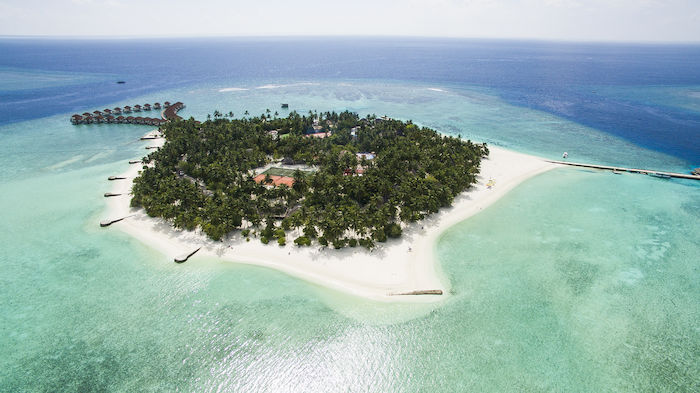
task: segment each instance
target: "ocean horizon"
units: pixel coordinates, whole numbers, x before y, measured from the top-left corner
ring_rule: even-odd
[[[428,305],[387,304],[365,300],[317,286],[273,270],[203,258],[182,265],[119,231],[100,229],[108,176],[125,172],[129,160],[148,154],[139,138],[154,127],[131,125],[71,125],[70,115],[119,106],[169,101],[186,103],[179,115],[202,120],[214,112],[257,115],[265,112],[352,111],[412,121],[446,134],[549,159],[559,159],[566,150],[571,161],[687,173],[700,165],[700,45],[647,45],[488,40],[385,38],[223,38],[103,40],[0,38],[0,171],[3,256],[0,357],[0,391],[438,391],[697,391],[700,387],[699,343],[700,182],[570,168],[555,169],[526,181],[484,211],[442,233],[434,250],[453,291],[444,302]]]

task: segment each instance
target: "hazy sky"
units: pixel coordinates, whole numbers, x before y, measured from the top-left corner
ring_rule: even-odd
[[[505,38],[531,38],[565,40],[608,41],[700,41],[700,0],[399,0],[268,0],[246,1],[230,0],[0,0],[0,35],[104,36],[212,36],[327,35],[394,35]]]

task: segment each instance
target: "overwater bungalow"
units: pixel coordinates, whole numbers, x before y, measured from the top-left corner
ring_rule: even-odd
[[[102,112],[98,110],[95,110],[93,113],[94,116],[98,116],[102,115]]]
[[[152,110],[151,109],[151,105],[147,103],[143,105],[143,110],[148,111]]]
[[[133,108],[134,112],[140,112],[142,107],[140,106],[142,105],[136,104]]]
[[[110,109],[106,108],[102,110],[102,112],[108,115],[112,113],[112,111]]]
[[[159,102],[155,102],[157,103],[154,103],[153,108],[154,109],[158,110],[161,109],[161,104]]]
[[[122,113],[122,109],[119,107],[115,107],[113,111],[116,114],[120,114]]]
[[[105,119],[102,115],[98,115],[94,117],[95,122],[99,123],[103,123],[105,120]]]
[[[135,118],[133,116],[129,116],[126,118],[126,122],[130,124],[133,124],[135,122]]]
[[[163,105],[164,108],[166,108],[170,107],[170,102],[166,101],[165,101]]]
[[[126,106],[123,108],[123,112],[126,113],[131,113],[132,109],[132,107],[130,106]]]
[[[107,115],[106,117],[105,115],[105,119],[107,123],[114,123],[115,121],[115,117],[111,115]]]
[[[116,122],[119,123],[124,123],[125,121],[125,117],[120,115],[121,116],[116,117]]]
[[[75,114],[71,116],[71,123],[74,124],[79,124],[83,122],[83,118],[82,116],[78,114]]]

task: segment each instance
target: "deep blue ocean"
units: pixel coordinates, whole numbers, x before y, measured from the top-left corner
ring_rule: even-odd
[[[685,108],[644,94],[625,95],[607,94],[610,88],[624,88],[690,86],[700,87],[700,46],[599,44],[443,39],[334,38],[282,39],[265,38],[250,39],[213,39],[103,40],[62,40],[0,39],[0,68],[12,70],[39,70],[94,75],[81,83],[73,81],[53,87],[41,87],[0,92],[0,125],[83,109],[166,89],[220,81],[240,80],[311,79],[370,79],[443,83],[455,86],[481,86],[493,89],[507,102],[517,106],[536,109],[618,136],[638,145],[683,159],[700,166],[700,105],[696,99]],[[127,84],[115,85],[116,80],[125,80]]]
[[[347,110],[411,120],[444,133],[552,159],[568,151],[570,160],[683,172],[700,166],[700,46],[596,44],[440,39],[319,38],[104,40],[0,39],[0,392],[560,392],[700,392],[700,182],[572,168],[557,168],[525,181],[486,209],[442,233],[433,250],[450,294],[431,304],[374,302],[337,292],[270,269],[195,256],[184,265],[119,230],[119,223],[104,229],[97,224],[107,215],[104,193],[113,187],[107,176],[126,172],[129,160],[146,156],[148,143],[139,139],[153,127],[115,124],[70,125],[70,114],[119,106],[179,100],[188,105],[179,114],[203,120],[215,110],[256,115],[270,108],[285,115],[280,103],[289,103],[289,110]],[[486,184],[489,174],[482,173],[478,182]]]

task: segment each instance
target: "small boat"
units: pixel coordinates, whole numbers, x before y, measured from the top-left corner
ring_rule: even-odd
[[[125,84],[126,82],[122,80],[115,82],[118,84]]]
[[[670,179],[671,177],[671,176],[664,174],[652,172],[653,173],[648,173],[648,175],[654,177],[664,179]]]
[[[620,175],[622,174],[622,171],[615,169],[612,172],[613,174]]]

